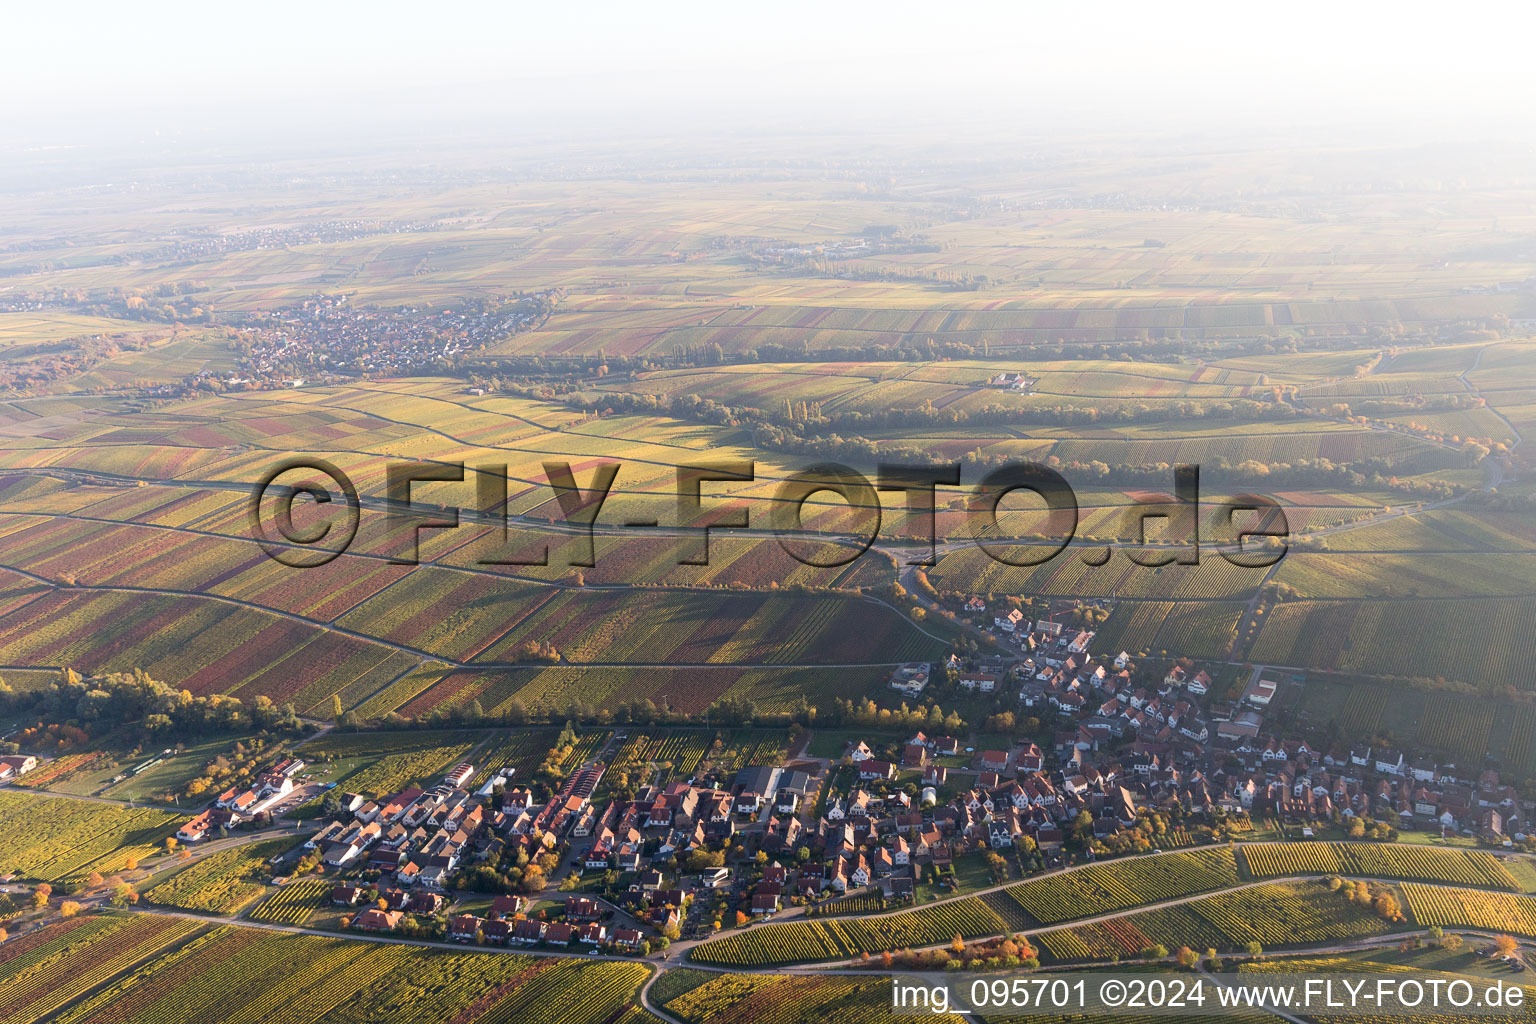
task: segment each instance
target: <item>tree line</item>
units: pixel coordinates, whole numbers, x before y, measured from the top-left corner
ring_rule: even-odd
[[[60,750],[122,726],[138,726],[157,741],[233,732],[271,732],[302,733],[310,728],[289,704],[277,705],[267,696],[258,696],[250,705],[225,694],[197,695],[154,680],[141,669],[83,677],[72,669],[63,669],[58,678],[38,688],[17,691],[0,679],[0,714],[21,716],[61,726],[50,734],[53,746]]]

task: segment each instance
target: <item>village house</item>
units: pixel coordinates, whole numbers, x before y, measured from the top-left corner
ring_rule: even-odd
[[[352,927],[359,930],[377,932],[394,930],[404,915],[399,911],[385,911],[374,908],[365,911],[357,915],[352,922]]]
[[[0,781],[5,781],[22,776],[35,769],[38,763],[36,756],[16,754],[0,756]]]

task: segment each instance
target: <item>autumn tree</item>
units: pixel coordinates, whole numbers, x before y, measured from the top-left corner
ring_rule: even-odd
[[[61,917],[70,918],[78,914],[84,908],[79,902],[67,900],[61,903],[60,910]]]
[[[1502,956],[1513,956],[1519,951],[1519,944],[1517,940],[1511,936],[1507,935],[1500,935],[1495,938],[1495,949]]]
[[[1372,905],[1375,912],[1383,921],[1396,922],[1403,920],[1404,916],[1396,897],[1390,893],[1382,893],[1373,900]]]
[[[1199,955],[1187,945],[1179,948],[1175,955],[1175,959],[1179,966],[1189,969],[1196,967],[1199,961]]]

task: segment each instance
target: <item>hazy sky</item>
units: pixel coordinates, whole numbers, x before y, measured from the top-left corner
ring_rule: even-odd
[[[1120,124],[1428,116],[1439,124],[1498,124],[1510,117],[1528,123],[1536,106],[1536,71],[1522,50],[1536,24],[1530,4],[1276,3],[1095,3],[1089,4],[864,2],[491,4],[277,2],[251,6],[172,2],[20,4],[7,10],[7,58],[0,65],[0,135],[56,144],[78,143],[102,132],[293,127],[331,123],[455,123],[488,117],[508,127],[524,119],[569,124],[571,132],[596,131],[598,123],[742,127],[767,119],[820,125],[980,116]]]

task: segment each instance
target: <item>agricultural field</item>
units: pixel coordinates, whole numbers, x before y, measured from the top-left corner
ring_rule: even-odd
[[[430,783],[490,740],[492,734],[481,731],[442,731],[427,730],[401,733],[331,733],[295,750],[309,762],[308,770],[321,779],[349,790],[374,795],[387,795],[413,784]]]
[[[121,915],[70,920],[0,945],[0,978],[9,978],[0,1006],[16,1024],[46,1021],[77,1023],[105,1019],[142,1024],[168,1020],[198,1020],[422,1024],[447,1018],[469,1022],[514,1019],[563,1024],[604,1021],[622,1013],[646,975],[643,965],[451,951],[227,927],[208,928],[191,921],[145,915]]]
[[[595,569],[590,587],[483,566],[460,548],[484,532],[472,527],[422,538],[422,558],[440,562],[409,568],[389,564],[401,534],[365,512],[357,552],[315,571],[295,572],[268,562],[252,544],[240,504],[203,501],[205,493],[158,485],[123,494],[105,493],[65,518],[29,511],[5,518],[7,566],[54,583],[51,592],[30,581],[17,591],[19,604],[0,633],[0,659],[9,664],[65,665],[89,671],[138,668],[197,693],[220,692],[292,702],[301,713],[323,714],[333,693],[377,716],[397,708],[418,715],[465,700],[462,682],[487,672],[482,703],[501,703],[540,675],[518,667],[528,643],[550,644],[573,663],[718,666],[719,682],[703,679],[716,696],[741,683],[755,666],[883,662],[935,655],[941,643],[888,608],[849,591],[890,580],[873,553],[824,580],[800,579],[796,564],[773,542],[718,544],[721,556],[711,570],[759,568],[718,578],[653,582],[649,565],[676,563],[677,543],[643,554],[633,542],[602,553],[621,589],[603,591]],[[461,672],[424,696],[425,686],[391,701],[412,670],[425,662]],[[196,660],[176,636],[199,636]],[[793,598],[780,589],[835,586],[842,589],[798,590]],[[420,611],[423,607],[456,609],[446,616]]]
[[[744,766],[783,764],[793,721],[814,723],[809,755],[864,738],[882,749],[941,719],[964,753],[940,759],[962,793],[977,776],[970,754],[1026,742],[1066,746],[1069,722],[1016,701],[1015,670],[995,694],[966,693],[941,670],[916,697],[887,685],[893,665],[1013,650],[992,616],[1014,601],[1031,617],[1095,630],[1089,656],[1133,661],[1130,692],[1153,685],[1180,658],[1210,671],[1211,727],[1254,665],[1305,678],[1267,709],[1257,740],[1396,747],[1468,775],[1495,768],[1528,801],[1536,777],[1536,173],[1521,133],[1453,145],[1381,122],[1342,143],[1301,119],[1223,138],[1197,124],[1169,133],[999,133],[996,118],[948,117],[930,138],[919,122],[754,134],[710,121],[690,129],[258,137],[219,125],[142,140],[69,143],[69,119],[29,118],[0,171],[0,738],[38,746],[38,769],[0,789],[1,872],[78,894],[78,882],[131,864],[142,903],[33,914],[25,893],[0,894],[0,1024],[895,1024],[880,953],[1027,932],[1050,965],[1120,962],[1156,945],[1271,950],[1379,939],[1387,963],[1409,927],[1504,930],[1536,942],[1536,863],[1405,828],[1400,842],[1245,842],[1256,826],[1233,814],[1237,843],[1208,846],[1197,819],[1174,814],[1155,842],[1172,853],[1088,860],[1072,835],[1062,871],[1023,851],[957,850],[951,874],[917,881],[916,901],[891,910],[871,890],[829,899],[815,914],[749,924],[690,946],[692,967],[340,933],[330,868],[272,886],[297,835],[227,846],[214,837],[186,862],[165,847],[196,774],[254,737],[210,731],[168,703],[179,693],[289,706],[308,739],[263,739],[245,771],[292,750],[306,765],[295,782],[373,797],[437,783],[458,762],[472,762],[471,789],[551,780],[600,755],[610,766],[597,803],[647,784],[728,785]],[[1072,546],[1039,565],[1010,565],[977,545],[990,538],[1019,556],[1049,543],[1037,497],[1016,487],[990,507],[981,481],[1028,460],[1065,478],[1077,504]],[[1254,523],[1229,515],[1228,499],[1270,498],[1283,511],[1289,547],[1274,566],[1233,566],[1222,554]],[[322,460],[356,486],[353,504],[300,488],[289,516],[279,500],[301,476],[252,503],[252,485],[293,456]],[[67,670],[141,671],[169,686],[165,704],[38,690]],[[1171,555],[1175,466],[1198,466],[1200,558],[1142,566],[1144,544]],[[1193,754],[1138,722],[1143,747],[1191,782],[1233,771],[1220,743]],[[481,832],[465,852],[485,911],[520,852]],[[893,486],[881,467],[927,465],[959,472],[933,489],[931,566],[922,489]],[[1335,874],[1401,899],[1408,920],[1328,888]],[[565,841],[532,913],[558,912],[564,872],[583,844]],[[280,564],[320,535],[349,539],[334,559],[307,569]],[[854,63],[806,79],[828,94],[866,81]],[[1094,747],[1097,769],[1134,758],[1128,733]],[[804,490],[853,468],[880,487]],[[844,794],[855,770],[839,765],[818,795]]]
[[[619,438],[609,421],[562,418],[558,406],[522,398],[472,398],[440,378],[270,396],[230,395],[192,399],[173,416],[114,411],[74,435],[19,438],[12,474],[97,472],[146,487],[69,485],[44,495],[17,484],[0,495],[0,511],[12,516],[6,564],[69,588],[34,593],[0,637],[0,660],[16,664],[72,664],[85,669],[138,667],[188,688],[291,700],[301,712],[321,713],[333,693],[367,713],[421,715],[466,704],[549,706],[539,669],[518,667],[519,651],[530,642],[551,643],[570,662],[611,666],[642,662],[737,669],[701,685],[718,697],[759,666],[932,657],[942,643],[888,610],[849,592],[890,582],[890,562],[873,552],[836,571],[803,567],[774,543],[717,537],[709,567],[678,566],[676,539],[601,536],[596,566],[578,571],[568,563],[579,542],[535,529],[557,513],[537,458],[552,447],[629,460],[610,503],[626,516],[660,502],[681,451],[714,450],[728,433],[661,417],[634,417],[641,436]],[[1393,661],[1395,615],[1379,621],[1384,597],[1436,594],[1436,582],[1452,578],[1491,604],[1475,613],[1512,626],[1527,618],[1536,547],[1521,539],[1523,559],[1487,549],[1491,537],[1428,549],[1410,574],[1386,520],[1381,528],[1346,520],[1379,513],[1390,495],[1283,491],[1293,529],[1323,531],[1360,555],[1338,570],[1331,552],[1296,551],[1277,578],[1308,598],[1270,611],[1249,657],[1318,668],[1517,681],[1521,653],[1505,646],[1462,649],[1453,643],[1471,632],[1431,600],[1410,611],[1444,633],[1443,664]],[[509,546],[518,557],[549,546],[548,566],[482,566],[489,531],[475,525],[420,535],[421,566],[389,564],[415,537],[366,507],[354,551],[316,572],[288,573],[253,550],[240,501],[221,488],[260,469],[257,440],[270,449],[347,447],[331,454],[368,489],[379,487],[379,455],[516,459],[509,508],[521,517]],[[1012,569],[965,549],[947,553],[930,578],[951,589],[1109,597],[1120,602],[1101,635],[1131,651],[1228,658],[1238,616],[1264,574],[1209,557],[1198,566],[1140,567],[1118,557],[1099,569],[1062,557],[1033,570]],[[1183,459],[1389,459],[1398,455],[1369,445],[1419,445],[1414,438],[1321,420],[1244,423],[1218,417],[1171,432],[1158,423],[1055,428],[1055,436],[1015,439],[1070,466],[1100,461],[1158,464]],[[1038,401],[1176,401],[1210,418],[1209,402],[1246,400],[1282,370],[1193,370],[1148,363],[1043,363]],[[898,366],[850,363],[803,371],[786,365],[723,367],[710,371],[722,384],[842,381],[872,409],[887,407],[883,387],[965,389],[987,402],[1014,398],[981,385],[998,363]],[[1084,489],[1084,536],[1127,536],[1130,491]],[[732,501],[749,504],[771,500],[771,473],[733,491]],[[173,635],[204,636],[215,663],[193,664]],[[813,525],[831,526],[837,510],[814,502]],[[1315,375],[1293,370],[1297,383],[1321,379],[1336,368],[1322,360]],[[955,442],[967,453],[983,438],[957,427]],[[945,508],[940,533],[961,533],[963,525]],[[689,431],[702,440],[697,448],[678,447]],[[462,503],[444,486],[423,491]]]
[[[558,730],[550,729],[517,730],[503,736],[493,736],[492,741],[481,748],[480,762],[476,766],[476,781],[489,780],[499,776],[506,778],[509,784],[520,784],[526,782],[552,748],[558,737]]]
[[[691,962],[722,967],[750,967],[851,959],[863,955],[947,943],[958,933],[967,939],[995,936],[1008,930],[1004,922],[979,898],[969,897],[896,913],[853,918],[762,924],[729,936],[704,942],[689,953]]]
[[[594,666],[584,678],[604,700],[625,665],[685,666],[699,695],[677,705],[691,711],[732,690],[767,690],[761,667],[934,658],[947,635],[941,620],[918,625],[854,592],[889,585],[892,564],[876,551],[832,571],[801,566],[773,542],[716,537],[708,567],[678,566],[678,539],[600,535],[595,567],[569,565],[581,542],[537,528],[560,514],[539,463],[551,449],[625,464],[609,504],[615,516],[643,518],[670,501],[671,469],[691,451],[754,453],[729,431],[661,416],[586,419],[547,401],[466,394],[458,383],[437,378],[268,395],[232,394],[187,400],[171,415],[114,410],[79,429],[18,438],[0,500],[8,532],[7,564],[53,584],[30,592],[0,635],[0,663],[138,668],[199,693],[217,691],[291,701],[301,713],[322,714],[334,693],[366,714],[420,716],[469,704],[551,709],[550,675],[520,661],[529,643],[549,643],[570,663]],[[1413,568],[1391,536],[1403,519],[1368,525],[1392,496],[1280,490],[1292,528],[1334,538],[1358,555],[1339,568],[1334,552],[1296,551],[1276,577],[1305,598],[1269,610],[1251,651],[1232,649],[1237,620],[1265,573],[1206,557],[1199,566],[1139,567],[1120,557],[1097,569],[1065,556],[1032,570],[1007,568],[968,548],[946,553],[930,577],[941,588],[1118,600],[1100,635],[1128,651],[1222,659],[1237,656],[1296,666],[1521,684],[1522,653],[1509,645],[1470,647],[1464,614],[1512,628],[1529,619],[1536,550],[1527,538],[1514,558],[1489,537],[1425,549]],[[950,427],[952,455],[1017,443],[1066,467],[1251,458],[1405,461],[1439,449],[1414,437],[1320,419],[1244,422],[1212,413],[1212,403],[1246,401],[1282,378],[1308,387],[1374,351],[1265,369],[1042,360],[1040,391],[1020,402],[1174,402],[1195,421],[1015,429],[1030,436],[992,441],[975,428]],[[253,549],[241,502],[226,489],[260,471],[262,451],[325,450],[375,495],[383,455],[507,463],[516,525],[504,547],[518,562],[548,546],[549,565],[482,565],[493,532],[477,524],[413,534],[366,506],[353,551],[318,571],[286,572]],[[709,371],[719,385],[761,390],[778,376],[797,389],[837,385],[859,400],[815,399],[849,413],[890,407],[885,389],[962,390],[983,403],[1016,399],[983,385],[999,362],[724,366]],[[1083,537],[1130,536],[1133,488],[1083,487]],[[1442,638],[1429,662],[1400,654],[1395,597]],[[766,504],[782,471],[777,455],[755,481],[729,490],[741,507]],[[819,499],[808,506],[812,527],[835,530],[841,512]],[[1449,578],[1481,602],[1476,609],[1434,603],[1459,596],[1439,584]],[[423,500],[465,501],[451,486],[428,485]],[[940,534],[964,535],[957,512],[944,508]],[[423,565],[391,565],[409,543],[419,546]],[[65,487],[43,494],[29,486],[48,471]],[[201,664],[169,637],[197,635]],[[1421,387],[1424,370],[1400,374]]]
[[[883,979],[804,975],[738,974],[677,969],[664,973],[651,989],[651,997],[665,1012],[687,1024],[717,1024],[746,1020],[768,1024],[796,1024],[809,1020],[832,1020],[854,1024],[891,1024],[904,1018],[891,1011],[890,983]],[[925,1014],[937,1021],[959,1021],[957,1016]]]
[[[1463,927],[1536,939],[1536,898],[1445,887],[1436,885],[1404,884],[1402,888],[1407,908],[1419,924],[1424,926]]]
[[[1379,975],[1395,975],[1400,983],[1421,982],[1426,986],[1459,980],[1475,985],[1486,985],[1490,976],[1509,981],[1508,973],[1492,974],[1474,951],[1447,951],[1432,946],[1404,951],[1380,949],[1342,956],[1281,958],[1243,963],[1238,968],[1239,973],[1261,975],[1292,972],[1311,976],[1357,972]],[[1416,1014],[1400,1010],[1391,1014],[1401,1019],[1426,1022],[1432,1019],[1447,1024],[1475,1024],[1478,1020],[1495,1024],[1514,1024],[1525,1017],[1524,1011],[1497,1013],[1491,1007],[1472,1012],[1441,1006],[1432,1012],[1422,1011]],[[1340,1013],[1329,1013],[1326,1019],[1344,1024],[1362,1024],[1381,1019],[1381,1014]],[[1263,983],[1272,980],[1266,977],[1254,977],[1255,982]],[[1532,989],[1525,988],[1527,1004]]]
[[[161,849],[164,838],[173,835],[186,816],[159,809],[83,801],[69,798],[34,796],[0,791],[0,829],[12,837],[0,868],[26,878],[55,883],[86,876],[93,870],[105,875],[121,870],[128,859],[142,860]]]
[[[302,925],[307,923],[317,909],[328,902],[330,892],[336,882],[323,878],[306,877],[290,880],[250,910],[247,915],[250,920],[282,924]]]
[[[264,895],[274,871],[268,861],[294,848],[295,840],[291,838],[279,838],[239,846],[201,858],[190,866],[176,871],[166,880],[142,892],[143,899],[155,904],[222,915],[235,915]]]
[[[1290,882],[1246,888],[1097,923],[1042,932],[1038,937],[1041,949],[1051,961],[1101,960],[1131,957],[1153,945],[1237,952],[1254,940],[1267,948],[1337,941],[1379,934],[1390,927],[1368,906],[1362,906],[1314,882]]]
[[[658,708],[697,714],[722,697],[751,700],[764,711],[789,711],[801,698],[812,694],[827,702],[836,698],[853,699],[878,690],[888,670],[880,666],[845,666],[754,668],[720,665],[623,667],[558,665],[546,667],[453,670],[430,667],[407,673],[360,704],[357,711],[370,719],[394,711],[411,718],[464,707],[476,700],[489,712],[502,713],[516,702],[527,712],[561,720],[577,699],[602,708],[649,701]]]
[[[633,731],[614,756],[610,765],[612,771],[644,777],[652,773],[666,778],[657,780],[663,783],[673,777],[685,779],[693,775],[716,741],[716,737],[706,730],[667,730],[657,732]]]
[[[742,729],[721,738],[719,749],[712,747],[706,758],[706,763],[717,772],[730,773],[752,765],[775,765],[782,761],[790,745],[787,733],[778,730]]]
[[[1279,604],[1266,620],[1248,658],[1254,662],[1295,665],[1345,672],[1431,679],[1459,679],[1529,690],[1532,677],[1525,669],[1532,654],[1529,624],[1536,611],[1536,599],[1528,595],[1516,598],[1493,598],[1475,602],[1428,599],[1413,601],[1303,601]],[[1480,629],[1507,638],[1507,642],[1492,644],[1480,642]],[[1411,635],[1415,643],[1402,642]]]
[[[1025,881],[989,897],[989,902],[999,902],[1005,893],[1034,923],[1045,924],[1103,913],[1234,885],[1239,882],[1232,851],[1222,848],[1114,861]]]
[[[198,923],[176,918],[146,915],[118,915],[110,916],[82,916],[55,922],[0,944],[0,1013],[9,1022],[54,1021],[61,1010],[127,971],[169,960],[201,929]]]
[[[1345,728],[1367,734],[1389,734],[1458,763],[1475,763],[1488,756],[1518,774],[1536,769],[1536,704],[1496,695],[1468,695],[1359,678],[1346,681],[1321,677],[1310,678],[1303,696],[1309,715],[1320,722],[1335,718]]]
[[[1372,878],[1385,878],[1521,892],[1522,886],[1494,855],[1479,850],[1447,849],[1410,845],[1362,843],[1300,843],[1296,844],[1245,844],[1238,847],[1239,864],[1246,875],[1255,879],[1293,875],[1326,874]]]
[[[870,914],[882,911],[886,908],[886,898],[879,890],[866,890],[860,892],[829,899],[817,905],[814,909],[814,914],[808,911],[807,916],[830,915],[834,916]]]

